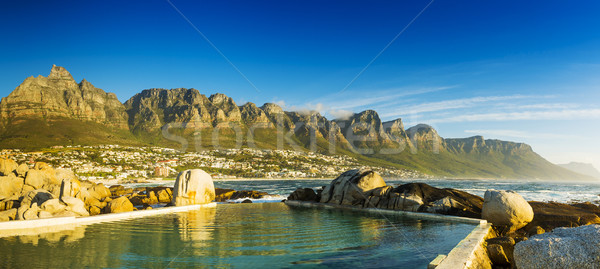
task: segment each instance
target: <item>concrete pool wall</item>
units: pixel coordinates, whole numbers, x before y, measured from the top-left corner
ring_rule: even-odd
[[[348,206],[298,201],[286,201],[285,204],[292,206],[327,208],[340,208],[350,210],[366,212],[375,212],[385,214],[392,214],[424,219],[467,223],[477,225],[474,229],[447,254],[441,254],[429,264],[428,268],[489,268],[491,263],[488,257],[484,244],[486,238],[490,236],[492,226],[485,220],[470,218],[427,213],[413,212],[371,208],[359,208]],[[170,207],[147,210],[107,214],[85,217],[68,217],[28,220],[9,221],[0,223],[0,237],[37,234],[67,230],[71,230],[81,225],[85,225],[104,222],[117,221],[127,219],[164,214],[197,210],[201,208],[216,207],[216,203]]]
[[[148,210],[143,210],[127,212],[104,214],[92,216],[80,217],[65,217],[29,220],[17,220],[0,222],[0,238],[9,236],[28,235],[72,229],[80,225],[85,225],[104,222],[115,221],[134,218],[187,211],[196,210],[201,208],[216,207],[217,203],[210,203],[195,205],[166,207]]]
[[[293,206],[324,208],[338,208],[356,211],[367,212],[375,212],[385,214],[393,214],[424,219],[448,221],[475,224],[477,226],[447,254],[441,254],[429,264],[428,269],[434,269],[479,268],[491,268],[491,262],[488,257],[484,243],[486,238],[490,236],[492,231],[491,226],[486,220],[428,213],[414,212],[372,208],[359,208],[350,206],[301,201],[292,201],[286,200],[285,204]]]

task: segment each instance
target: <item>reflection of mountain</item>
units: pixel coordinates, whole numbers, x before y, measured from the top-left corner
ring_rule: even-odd
[[[455,177],[581,179],[589,178],[552,164],[537,154],[526,144],[495,140],[485,140],[480,136],[456,139],[444,139],[430,126],[421,123],[406,130],[401,119],[383,122],[376,111],[368,110],[354,114],[345,119],[329,120],[315,111],[285,111],[278,105],[269,102],[260,107],[250,102],[240,106],[231,98],[223,94],[218,93],[207,96],[194,89],[148,89],[136,94],[122,105],[113,93],[107,93],[85,80],[77,83],[66,69],[54,65],[49,76],[30,77],[0,102],[0,148],[38,148],[56,145],[95,145],[99,144],[156,145],[196,150],[220,148],[253,147],[272,149],[287,149],[353,156],[365,164],[417,170],[428,174]]]

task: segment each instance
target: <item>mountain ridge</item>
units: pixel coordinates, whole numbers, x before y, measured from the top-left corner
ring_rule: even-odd
[[[193,150],[243,146],[276,149],[280,148],[328,153],[344,154],[356,157],[366,163],[412,169],[440,176],[460,177],[465,176],[499,178],[513,177],[562,179],[569,178],[585,179],[589,178],[552,164],[534,152],[528,144],[488,139],[478,136],[466,138],[443,138],[429,125],[421,124],[405,129],[402,118],[383,122],[375,110],[367,110],[353,114],[346,119],[329,120],[316,111],[286,111],[274,103],[266,103],[259,107],[250,101],[240,106],[230,97],[220,93],[207,96],[192,88],[148,89],[139,92],[122,104],[115,95],[95,87],[84,79],[78,84],[66,69],[53,65],[48,77],[29,77],[11,93],[0,101],[0,147],[44,147],[65,144],[111,144],[115,142],[136,145],[159,145],[166,146],[189,145],[189,141],[193,141]]]

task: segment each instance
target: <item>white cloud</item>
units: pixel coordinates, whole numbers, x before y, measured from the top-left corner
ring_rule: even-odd
[[[466,130],[463,132],[471,134],[487,136],[498,137],[528,138],[535,138],[540,139],[538,138],[551,139],[576,139],[581,137],[574,135],[570,135],[550,133],[534,133],[525,131],[517,130],[489,129],[479,129],[475,130]]]
[[[511,112],[491,113],[458,115],[444,118],[431,119],[426,122],[433,123],[464,122],[485,121],[504,121],[527,120],[560,120],[583,119],[600,119],[600,109],[565,109],[567,110],[551,111],[533,111]]]
[[[354,112],[347,110],[329,110],[328,113],[329,114],[335,119],[346,120],[350,118],[354,113]]]
[[[415,90],[409,90],[405,88],[381,90],[373,91],[375,90],[351,91],[340,92],[313,100],[313,102],[317,102],[327,104],[328,107],[333,110],[344,110],[355,109],[367,106],[373,106],[370,108],[376,108],[383,104],[387,106],[397,104],[405,100],[400,98],[445,90],[457,87],[458,86],[446,86],[440,87],[423,88]]]
[[[432,112],[455,109],[472,107],[479,104],[500,101],[520,99],[545,98],[548,96],[538,96],[516,95],[511,95],[509,96],[499,96],[477,97],[449,100],[435,102],[425,103],[417,105],[408,106],[395,108],[393,112],[383,114],[382,117],[395,117],[408,114],[416,114],[428,112]]]

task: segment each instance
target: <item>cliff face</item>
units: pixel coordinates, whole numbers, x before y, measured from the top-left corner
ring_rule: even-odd
[[[376,111],[368,110],[353,115],[344,120],[329,120],[317,112],[288,112],[272,102],[259,107],[250,102],[239,107],[229,96],[218,93],[207,97],[195,89],[147,89],[137,94],[121,105],[116,96],[95,87],[85,79],[77,83],[68,71],[61,67],[53,66],[49,76],[29,77],[0,103],[0,146],[14,148],[77,144],[87,145],[98,144],[130,144],[171,146],[184,140],[198,142],[205,148],[246,146],[273,149],[278,148],[319,151],[324,153],[349,154],[371,164],[413,169],[436,175],[465,177],[570,179],[581,176],[552,164],[534,152],[529,145],[499,140],[486,140],[481,136],[453,139],[444,139],[429,125],[421,124],[405,129],[401,118],[383,123]],[[162,129],[166,126],[180,130],[166,129],[173,136],[169,139]]]
[[[127,116],[121,103],[113,93],[107,93],[96,87],[84,79],[78,84],[73,78],[69,72],[62,67],[53,66],[48,77],[41,76],[28,78],[11,93],[0,102],[0,118],[3,124],[7,124],[9,120],[16,124],[20,120],[31,118],[41,118],[47,121],[60,118],[65,118],[89,121],[123,129],[127,129]]]

